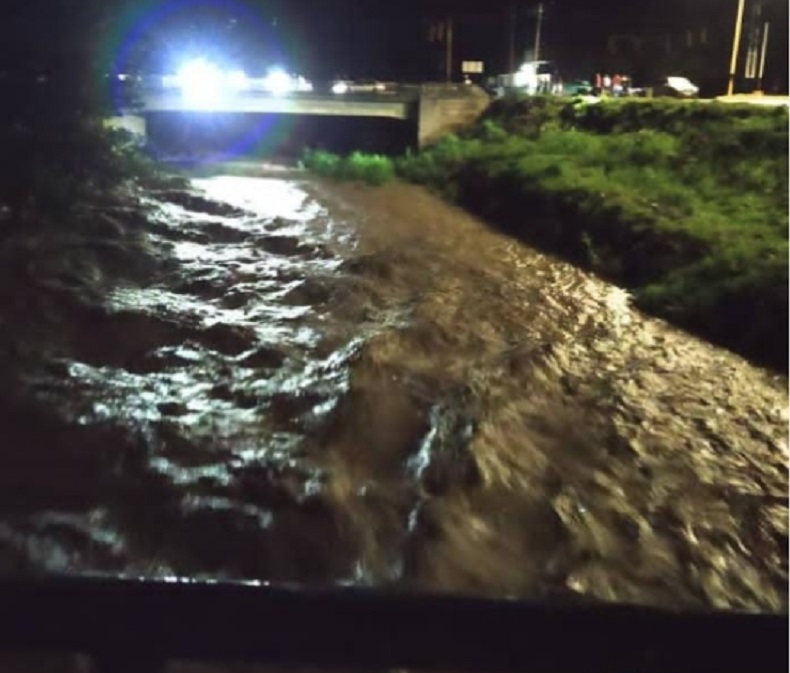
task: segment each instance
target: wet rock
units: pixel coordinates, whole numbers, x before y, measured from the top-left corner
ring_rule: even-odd
[[[230,309],[239,309],[244,307],[258,299],[258,295],[253,291],[233,289],[230,293],[224,294],[222,301],[223,306]]]
[[[232,399],[236,406],[242,409],[254,409],[258,407],[262,404],[261,397],[256,393],[243,390],[235,390]]]
[[[162,347],[182,344],[191,333],[183,324],[171,319],[145,313],[130,311],[124,311],[108,313],[100,309],[96,309],[89,312],[80,324],[81,334],[78,344],[78,351],[84,361],[101,365],[114,364],[125,367],[130,371],[136,371],[146,359],[149,353]]]
[[[418,452],[408,462],[416,471],[426,492],[431,495],[443,495],[455,489],[465,490],[474,489],[482,485],[483,476],[471,446],[474,433],[473,412],[462,406],[458,409],[456,402],[434,407],[431,413],[431,426]]]
[[[201,227],[212,243],[238,243],[243,242],[250,238],[249,232],[244,230],[231,227],[218,223],[211,222],[202,225]]]
[[[191,211],[229,217],[234,217],[244,215],[245,211],[225,203],[203,197],[191,192],[176,190],[167,190],[153,193],[157,198],[179,205],[186,209]]]
[[[284,462],[273,461],[263,465],[246,466],[234,471],[234,491],[243,496],[244,500],[269,507],[278,507],[299,505],[309,507],[320,501],[326,505],[323,496],[324,476],[317,470],[312,470],[303,463],[298,464],[294,461]]]
[[[266,368],[275,369],[281,367],[286,359],[286,354],[274,347],[260,347],[237,362],[242,366],[253,368]]]
[[[158,404],[157,407],[160,413],[165,416],[182,416],[188,413],[188,409],[183,403],[175,402],[164,402]]]
[[[318,244],[308,244],[302,246],[303,254],[309,259],[320,259],[325,260],[334,258],[335,254],[326,246]]]
[[[212,447],[195,439],[184,436],[183,431],[177,420],[163,419],[157,426],[156,433],[157,451],[178,465],[189,467],[210,463],[214,458]]]
[[[276,230],[285,228],[289,228],[293,226],[294,222],[286,219],[282,217],[274,217],[271,221],[267,223],[267,229]]]
[[[297,255],[304,252],[300,238],[289,236],[273,235],[275,236],[264,236],[255,238],[254,242],[257,246],[270,253],[278,255],[289,256]]]
[[[397,259],[393,260],[390,255],[378,254],[373,254],[354,258],[343,263],[341,267],[344,272],[355,275],[360,275],[373,276],[383,280],[391,280],[394,274],[394,266],[397,262]]]
[[[217,324],[203,331],[200,335],[200,342],[210,348],[226,355],[239,355],[245,351],[250,349],[256,338],[254,332],[248,328],[233,325]]]
[[[136,374],[152,374],[192,366],[201,361],[202,357],[200,353],[179,347],[167,347],[152,352],[144,353],[140,357],[127,361],[127,370]]]
[[[217,277],[189,279],[184,281],[176,285],[172,290],[177,293],[195,295],[206,298],[214,298],[221,297],[226,293],[229,282],[229,278],[218,276]]]
[[[331,296],[331,291],[322,280],[309,280],[303,282],[296,288],[287,293],[283,299],[284,303],[291,305],[298,306],[319,305],[327,303]]]
[[[204,245],[210,244],[211,240],[206,232],[194,229],[190,226],[186,225],[179,227],[175,227],[160,223],[152,223],[150,229],[153,233],[157,233],[170,241],[184,241]]]
[[[325,396],[318,393],[306,391],[301,391],[296,393],[276,393],[269,398],[268,413],[274,428],[291,429],[300,426],[304,416],[315,407],[326,400]]]
[[[210,396],[215,399],[229,402],[234,400],[234,393],[231,388],[227,383],[221,383],[211,387]]]

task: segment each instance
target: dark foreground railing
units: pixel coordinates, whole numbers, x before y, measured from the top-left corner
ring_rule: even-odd
[[[100,670],[150,672],[169,659],[229,662],[253,661],[268,665],[305,666],[346,670],[407,668],[427,670],[538,673],[768,673],[788,670],[788,616],[674,612],[626,606],[591,604],[548,604],[392,593],[353,589],[316,591],[241,584],[93,579],[49,579],[40,581],[0,582],[0,652],[77,652],[89,654]]]

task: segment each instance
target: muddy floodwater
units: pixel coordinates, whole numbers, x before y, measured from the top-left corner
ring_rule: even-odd
[[[135,221],[151,265],[126,274],[124,257],[100,270],[79,267],[86,241],[77,238],[30,274],[29,293],[59,315],[46,329],[22,322],[28,308],[6,296],[5,330],[15,325],[25,342],[3,344],[13,351],[14,374],[3,377],[0,464],[0,571],[5,574],[98,572],[254,579],[315,585],[370,585],[493,596],[545,597],[560,592],[649,605],[781,611],[787,608],[787,380],[632,309],[626,292],[505,236],[414,186],[396,184],[378,188],[310,181],[297,172],[258,177],[221,175],[193,180],[193,189],[147,192],[125,216]],[[66,302],[77,287],[101,288]]]

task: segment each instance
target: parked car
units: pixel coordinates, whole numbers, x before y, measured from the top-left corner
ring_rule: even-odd
[[[572,81],[563,82],[562,87],[562,94],[570,96],[582,96],[591,94],[593,89],[591,82],[584,80],[570,80]]]
[[[678,98],[696,98],[699,94],[699,87],[692,83],[688,78],[681,76],[668,76],[658,80],[652,87],[654,96],[660,96]]]

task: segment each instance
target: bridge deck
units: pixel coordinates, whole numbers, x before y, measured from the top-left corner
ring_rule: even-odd
[[[206,112],[286,114],[361,117],[375,117],[405,120],[415,118],[416,96],[403,94],[378,95],[330,96],[300,94],[282,97],[248,94],[223,98],[209,104],[197,106],[184,98],[177,92],[151,92],[143,96],[144,110],[148,112],[182,112],[197,111]]]

